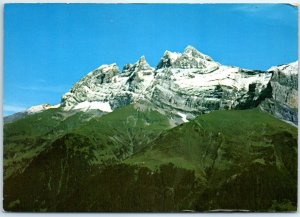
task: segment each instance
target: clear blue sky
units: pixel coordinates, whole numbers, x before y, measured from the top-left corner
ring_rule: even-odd
[[[289,5],[263,4],[216,4],[206,5],[200,4],[194,5],[182,4],[74,4],[6,4],[4,12],[4,115],[15,113],[31,106],[43,103],[58,104],[63,94],[69,90],[75,82],[101,64],[117,63],[121,69],[125,63],[135,63],[141,55],[145,55],[150,65],[155,67],[165,50],[181,52],[187,45],[191,45],[222,64],[239,66],[245,68],[265,70],[274,65],[292,62],[297,60],[297,8]]]

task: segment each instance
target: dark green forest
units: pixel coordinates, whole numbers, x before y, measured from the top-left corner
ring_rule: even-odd
[[[191,121],[172,128],[166,117],[155,111],[138,109],[133,106],[126,106],[111,113],[89,119],[89,114],[79,113],[67,117],[60,109],[48,110],[4,125],[4,207],[5,211],[54,212],[84,212],[88,211],[101,212],[188,212],[224,210],[241,211],[296,211],[297,199],[297,128],[275,118],[259,109],[228,111],[217,111],[202,115]]]

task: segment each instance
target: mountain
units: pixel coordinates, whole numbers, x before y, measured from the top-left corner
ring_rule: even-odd
[[[50,104],[46,103],[44,104],[33,106],[23,112],[19,112],[9,116],[4,117],[4,123],[10,123],[23,118],[29,115],[42,112],[46,110],[60,107],[60,104],[52,106]]]
[[[99,109],[103,111],[109,112],[122,106],[134,103],[142,106],[151,107],[163,114],[167,116],[173,121],[175,125],[182,123],[194,118],[198,115],[221,109],[243,109],[256,107],[260,104],[265,101],[271,108],[265,110],[278,117],[291,122],[297,125],[297,102],[296,89],[298,82],[294,77],[298,75],[298,62],[286,65],[294,76],[292,81],[294,86],[293,99],[295,102],[293,104],[286,104],[285,99],[277,97],[275,101],[285,106],[280,106],[272,107],[274,100],[270,100],[277,92],[281,92],[280,86],[276,85],[278,78],[277,74],[283,67],[274,67],[267,71],[249,70],[231,66],[225,66],[216,62],[210,57],[200,52],[191,46],[188,46],[183,53],[174,53],[166,51],[155,69],[149,66],[143,55],[135,64],[129,64],[125,65],[121,72],[116,64],[108,65],[103,65],[90,73],[75,84],[62,98],[61,106],[65,110],[76,110]],[[286,113],[286,109],[290,111],[295,110],[291,115],[278,115],[278,113]],[[287,80],[287,89],[290,84]]]
[[[201,180],[206,190],[199,206],[207,206],[211,209],[235,209],[258,210],[272,206],[272,200],[281,201],[285,200],[296,201],[297,165],[297,128],[287,124],[256,108],[248,110],[216,111],[198,117],[188,123],[180,125],[165,132],[152,142],[142,151],[125,160],[129,164],[146,166],[153,169],[163,164],[172,163],[178,167],[194,170]],[[260,198],[258,202],[255,198]]]
[[[187,210],[194,211],[209,211],[218,209],[238,211],[295,211],[297,202],[297,129],[292,126],[273,117],[269,114],[258,109],[246,110],[216,111],[200,116],[193,120],[171,129],[168,128],[161,132],[156,118],[148,116],[155,126],[137,134],[137,138],[132,137],[137,130],[143,128],[142,121],[148,118],[142,117],[133,125],[128,122],[122,123],[126,118],[145,114],[134,111],[132,107],[124,107],[101,117],[85,125],[54,139],[37,154],[31,156],[26,167],[4,179],[4,209],[12,211],[102,211],[123,212],[144,211],[166,211],[170,212]],[[140,141],[147,130],[157,135],[150,140]],[[108,161],[112,155],[114,149],[116,157],[125,158],[121,161]],[[100,163],[98,159],[101,155],[110,157]],[[126,148],[134,151],[127,155]],[[132,141],[135,146],[130,146],[128,141]],[[115,137],[108,143],[110,137]],[[116,131],[110,132],[117,127]]]
[[[201,114],[209,113],[214,110],[233,109],[247,109],[259,106],[273,115],[297,125],[298,117],[297,112],[298,108],[297,91],[298,62],[274,67],[266,71],[242,69],[238,67],[221,65],[208,56],[200,52],[191,46],[187,46],[183,53],[166,51],[155,69],[149,65],[143,55],[135,64],[126,64],[121,71],[116,64],[103,65],[89,73],[73,85],[71,89],[63,95],[59,106],[65,111],[81,111],[96,110],[104,112],[110,112],[125,105],[134,104],[144,107],[150,107],[165,115],[176,125],[186,122]],[[52,107],[46,104],[33,107],[22,113],[4,118],[4,122],[11,122],[25,116],[51,108]],[[292,93],[288,93],[288,89],[292,89]]]
[[[293,63],[270,68],[271,69],[267,70],[273,74],[270,84],[272,89],[272,97],[266,100],[261,104],[261,108],[270,113],[276,117],[287,121],[293,123],[297,125],[298,123],[298,61]]]
[[[224,66],[214,61],[208,56],[201,53],[189,45],[182,54],[166,52],[157,67],[155,80],[147,90],[146,100],[159,109],[171,114],[192,119],[201,114],[220,109],[240,109],[256,107],[262,100],[269,96],[269,88],[268,84],[272,75],[271,73],[253,70],[247,70],[236,67]]]
[[[247,211],[295,211],[297,207],[297,158],[298,88],[298,62],[274,67],[266,71],[250,70],[232,66],[224,66],[189,45],[182,53],[166,51],[155,68],[151,67],[143,55],[135,64],[126,64],[121,71],[116,64],[102,65],[82,78],[63,96],[60,104],[55,106],[45,104],[34,106],[23,112],[4,118],[3,134],[4,166],[4,210],[9,211],[57,211],[148,212],[211,211],[220,210]]]
[[[118,109],[111,113],[101,113],[94,110],[86,112],[83,111],[70,113],[58,108],[50,109],[43,112],[34,114],[14,122],[5,124],[4,129],[4,177],[6,178],[21,171],[20,168],[26,168],[30,162],[32,158],[49,147],[53,141],[67,134],[71,133],[88,138],[93,145],[95,152],[95,159],[93,163],[97,164],[108,161],[113,162],[117,162],[137,152],[155,138],[164,130],[171,128],[169,121],[166,117],[157,112],[150,109],[141,110],[133,105],[129,105]]]
[[[153,80],[154,76],[154,69],[150,67],[143,56],[134,64],[128,64],[122,69],[122,74],[116,64],[108,65],[103,65],[98,68],[84,77],[73,86],[70,91],[63,95],[61,105],[65,110],[88,109],[99,109],[105,111],[111,111],[122,106],[131,104],[136,101]]]

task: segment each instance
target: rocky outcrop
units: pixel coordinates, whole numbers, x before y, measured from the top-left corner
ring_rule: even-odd
[[[261,108],[279,118],[293,123],[297,125],[298,123],[298,61],[292,63],[275,67],[269,68],[271,69],[267,70],[273,74],[270,84],[272,88],[272,97],[266,100],[261,104]]]
[[[134,103],[141,108],[150,107],[166,115],[177,124],[188,121],[198,115],[221,109],[246,109],[261,106],[261,108],[280,118],[297,124],[298,84],[297,78],[298,62],[271,68],[269,71],[249,70],[231,66],[224,66],[189,45],[182,53],[166,51],[155,69],[148,64],[143,56],[134,64],[126,64],[121,71],[116,64],[101,66],[88,74],[80,80],[62,97],[61,106],[64,111],[77,110],[85,111],[92,110],[99,110],[103,112],[110,112],[122,106]]]
[[[214,110],[223,109],[242,109],[255,107],[263,100],[271,94],[266,91],[272,74],[268,72],[242,69],[238,67],[224,66],[216,62],[210,57],[201,53],[189,45],[182,54],[168,52],[167,50],[157,66],[155,79],[146,91],[144,100],[158,109],[171,116],[180,116],[184,115],[187,119],[191,119],[200,114],[207,113]]]
[[[143,56],[134,64],[127,64],[121,72],[116,64],[106,65],[101,66],[84,77],[73,86],[70,91],[63,95],[61,105],[65,110],[78,109],[84,110],[87,108],[97,109],[105,111],[111,111],[116,108],[130,104],[135,101],[144,90],[148,87],[150,82],[153,80],[154,75],[153,73],[154,69],[150,67]]]
[[[259,102],[264,99],[264,94],[272,74],[268,72],[257,71],[242,69],[238,67],[224,66],[216,62],[210,57],[202,53],[189,45],[182,53],[174,53],[166,51],[157,66],[156,71],[146,62],[145,57],[141,57],[135,64],[126,64],[121,72],[116,64],[108,65],[103,65],[83,78],[72,87],[71,90],[62,97],[62,106],[65,110],[90,108],[97,109],[104,111],[110,111],[122,106],[133,103],[141,105],[146,104],[172,117],[186,120],[194,117],[198,115],[219,109],[236,109],[250,108],[258,105]]]

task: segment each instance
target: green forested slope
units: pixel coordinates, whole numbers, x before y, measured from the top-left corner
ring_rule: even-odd
[[[205,211],[220,209],[263,211],[290,211],[296,209],[297,199],[297,128],[279,120],[258,109],[246,110],[214,111],[171,129],[167,118],[155,111],[148,110],[142,111],[132,105],[117,109],[111,113],[95,118],[82,118],[84,114],[78,114],[56,121],[52,119],[57,116],[43,113],[4,126],[4,175],[4,210],[25,211],[180,211],[186,210]],[[14,164],[16,159],[27,164]],[[47,119],[39,119],[44,115]],[[43,120],[50,121],[45,124]]]

